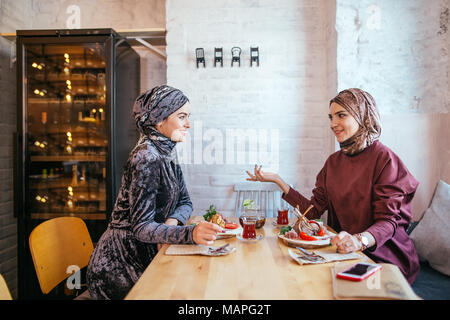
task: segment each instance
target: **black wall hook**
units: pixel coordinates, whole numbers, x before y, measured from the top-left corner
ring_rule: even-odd
[[[220,62],[222,68],[223,66],[223,48],[215,48],[214,53],[214,67],[216,67],[216,63]]]
[[[256,62],[258,67],[259,67],[259,47],[250,47],[250,66],[254,65],[253,64],[253,62]]]
[[[196,58],[197,68],[199,67],[199,63],[203,63],[204,68],[205,66],[205,62],[204,49],[202,48],[196,48]]]
[[[242,51],[240,47],[233,47],[231,50],[232,56],[231,65],[232,67],[234,62],[238,62],[240,68],[240,59],[241,51]]]

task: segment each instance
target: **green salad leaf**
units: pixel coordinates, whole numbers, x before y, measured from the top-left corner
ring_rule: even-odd
[[[206,221],[209,221],[213,215],[214,216],[217,212],[216,213],[216,209],[215,205],[212,204],[206,212],[205,216],[204,214],[203,216]]]
[[[290,231],[291,229],[292,231],[292,227],[290,226],[283,226],[282,228],[281,226],[280,233],[282,235],[283,235]]]

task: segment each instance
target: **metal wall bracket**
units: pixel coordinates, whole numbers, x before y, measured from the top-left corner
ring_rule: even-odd
[[[15,64],[17,59],[16,56],[16,34],[14,33],[1,33],[0,35],[4,38],[10,41],[10,69],[13,69],[14,65]]]
[[[139,37],[128,37],[125,39],[131,39],[135,40],[151,50],[166,61],[167,57],[166,53],[160,50],[154,46],[152,45],[144,39]]]
[[[155,53],[161,58],[165,60],[167,59],[167,54],[158,48],[158,46],[166,46],[166,30],[163,28],[150,28],[146,29],[129,29],[117,30],[117,33],[121,35],[131,45],[142,45],[151,50]]]
[[[150,49],[160,57],[165,60],[167,59],[167,54],[156,47],[157,46],[166,46],[166,30],[163,28],[150,28],[146,29],[130,29],[116,30],[117,33],[131,45],[142,45]],[[16,37],[16,33],[1,33],[0,35],[5,38],[15,43]],[[11,60],[11,65],[15,64],[15,55]],[[124,41],[119,40],[119,44]]]

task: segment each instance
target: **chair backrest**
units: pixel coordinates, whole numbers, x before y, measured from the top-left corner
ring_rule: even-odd
[[[92,253],[94,248],[90,235],[85,223],[82,219],[74,217],[61,217],[48,220],[38,225],[31,233],[29,239],[29,244],[35,268],[41,289],[44,294],[47,294],[61,282],[71,275],[73,268],[68,269],[69,266],[74,266],[80,269],[88,265]]]
[[[1,274],[0,275],[0,300],[13,300],[13,299],[9,290],[6,282]]]
[[[276,184],[272,183],[252,182],[242,183],[234,185],[234,190],[236,194],[235,211],[234,215],[239,217],[243,209],[243,201],[246,199],[254,199],[256,204],[263,210],[266,212],[266,217],[277,217],[277,208],[281,205],[288,206],[287,202],[284,201],[281,197],[282,191]]]
[[[234,57],[240,56],[241,52],[242,51],[240,47],[233,47],[231,50],[233,58]]]

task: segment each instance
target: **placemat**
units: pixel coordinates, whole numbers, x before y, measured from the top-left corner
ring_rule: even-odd
[[[237,248],[229,246],[223,250],[218,252],[212,252],[221,246],[213,247],[215,246],[209,246],[193,244],[183,244],[181,245],[171,245],[166,249],[165,254],[168,255],[197,255],[216,256],[220,256],[227,255],[235,251]]]
[[[301,265],[308,264],[321,264],[339,261],[358,259],[362,259],[364,256],[356,252],[345,254],[327,252],[315,251],[308,251],[314,253],[322,257],[324,260],[312,261],[308,260],[303,253],[295,249],[288,249],[290,255],[295,261]]]

